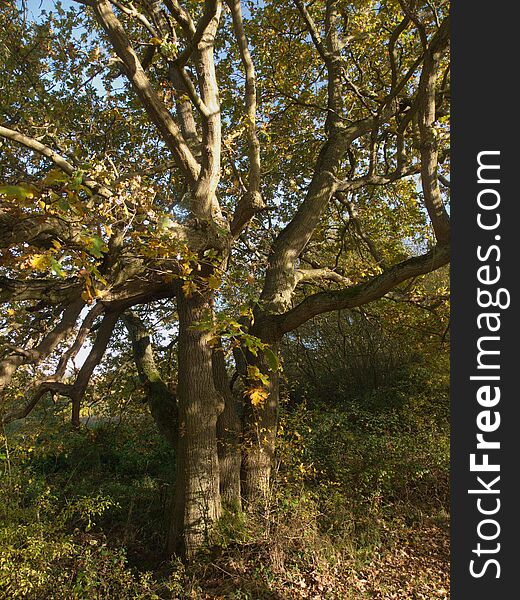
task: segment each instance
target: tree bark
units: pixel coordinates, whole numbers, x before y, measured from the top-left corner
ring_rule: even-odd
[[[247,507],[251,508],[268,501],[270,491],[272,467],[274,463],[279,409],[279,392],[280,376],[279,372],[269,372],[269,395],[265,402],[255,407],[247,401],[244,412],[244,445],[242,465],[242,495]],[[270,347],[273,352],[278,353],[279,343],[269,340]],[[264,363],[258,366],[262,372],[267,373],[267,367]]]
[[[210,303],[197,295],[187,298],[181,291],[178,296],[179,332],[179,378],[177,392],[179,419],[174,504],[169,543],[169,552],[177,554],[188,560],[192,559],[199,548],[207,539],[213,524],[221,516],[221,505],[219,467],[217,444],[217,418],[224,405],[214,385],[212,362],[212,351],[209,343],[210,333],[193,328],[204,316],[205,311],[210,310]]]
[[[224,401],[224,409],[218,418],[217,424],[218,446],[218,453],[220,472],[220,490],[223,506],[230,511],[237,511],[241,509],[241,489],[240,480],[241,458],[241,430],[240,403],[231,388],[226,368],[224,354],[221,348],[217,348],[213,355],[213,368],[215,384]]]
[[[155,361],[149,332],[135,313],[129,311],[123,315],[122,319],[126,326],[132,343],[135,364],[138,370],[140,380],[144,388],[151,415],[154,419],[160,432],[172,447],[176,446],[178,434],[178,416],[176,398],[162,378]]]
[[[242,465],[243,491],[243,497],[246,504],[249,508],[256,506],[261,502],[267,502],[270,491],[272,469],[274,460],[278,420],[279,396],[279,374],[271,374],[271,379],[269,387],[269,396],[264,405],[259,408],[251,407],[249,417],[246,423],[245,446]]]

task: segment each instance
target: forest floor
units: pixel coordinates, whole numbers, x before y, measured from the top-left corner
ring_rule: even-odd
[[[257,509],[237,514],[225,513],[196,560],[188,566],[164,556],[175,455],[157,432],[152,419],[139,412],[119,424],[96,425],[74,433],[65,421],[42,413],[0,436],[0,600],[447,600],[449,596],[450,533],[449,522],[449,417],[446,389],[426,369],[377,395],[343,407],[294,408],[284,415],[278,447],[280,460],[269,501]]]
[[[300,571],[297,576],[290,570],[272,573],[270,583],[266,585],[265,576],[261,582],[257,573],[251,572],[249,561],[238,561],[234,558],[207,564],[204,573],[198,572],[197,582],[186,597],[208,600],[226,600],[230,598],[258,600],[421,600],[449,600],[449,584],[450,545],[448,521],[443,523],[430,521],[417,528],[404,529],[392,544],[374,551],[362,561],[351,558],[336,561],[335,565],[331,566],[319,560],[306,571]]]

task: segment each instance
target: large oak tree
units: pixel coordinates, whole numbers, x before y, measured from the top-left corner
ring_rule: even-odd
[[[54,11],[33,21],[14,5],[3,9],[0,58],[4,72],[0,122],[0,246],[1,250],[0,299],[3,304],[0,385],[4,392],[3,423],[26,416],[48,392],[70,398],[72,424],[79,427],[81,403],[93,372],[102,359],[118,322],[124,323],[152,413],[160,429],[176,449],[177,466],[170,549],[191,558],[223,509],[249,505],[268,494],[276,437],[280,376],[278,353],[283,336],[320,314],[365,305],[390,293],[405,295],[418,277],[449,263],[448,171],[449,17],[443,1],[390,0],[242,1],[79,0],[68,9],[57,3]],[[160,378],[149,335],[138,312],[159,299],[172,303],[178,324],[178,381],[175,391]],[[10,396],[12,378],[29,366],[37,367],[26,399],[20,402]],[[74,377],[68,366],[90,337],[94,342]]]

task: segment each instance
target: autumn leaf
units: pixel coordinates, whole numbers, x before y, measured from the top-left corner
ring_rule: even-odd
[[[262,405],[266,401],[269,396],[269,392],[265,388],[261,387],[251,387],[246,390],[245,393],[250,399],[253,406],[257,407]]]
[[[193,281],[189,280],[186,280],[182,286],[182,288],[184,295],[188,298],[190,298],[198,289],[196,285]]]
[[[208,287],[213,290],[218,290],[221,285],[222,282],[220,277],[216,275],[211,275],[208,279]]]
[[[50,264],[50,257],[45,254],[36,254],[32,256],[29,262],[30,266],[36,270],[41,271],[45,271],[49,268]]]
[[[268,385],[269,381],[268,377],[260,371],[260,369],[256,366],[252,365],[248,365],[247,368],[248,378],[250,379],[257,380],[261,381],[264,385]]]
[[[91,292],[91,288],[90,287],[86,287],[84,291],[82,292],[81,296],[84,301],[88,304],[92,304],[94,298]]]
[[[94,235],[87,238],[86,243],[89,253],[93,256],[97,258],[102,258],[104,253],[109,249],[102,238],[96,235]]]

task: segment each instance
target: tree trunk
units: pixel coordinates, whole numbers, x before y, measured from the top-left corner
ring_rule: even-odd
[[[219,467],[216,430],[217,418],[223,407],[221,398],[215,387],[212,368],[212,350],[208,343],[211,333],[191,328],[204,317],[205,311],[210,310],[208,302],[203,300],[197,294],[187,299],[181,291],[178,296],[179,330],[179,378],[177,391],[179,422],[179,433],[177,449],[176,475],[173,514],[168,550],[190,560],[206,540],[213,524],[221,516],[221,500],[219,488]]]
[[[223,505],[227,510],[236,511],[241,510],[241,487],[240,483],[241,453],[240,443],[241,439],[241,420],[239,412],[240,408],[239,402],[232,390],[226,368],[224,354],[221,348],[217,348],[213,355],[213,368],[215,384],[224,401],[224,409],[218,418],[217,425],[219,466],[220,466],[220,491]]]
[[[170,390],[168,386],[163,380],[156,364],[149,333],[137,315],[131,311],[127,311],[122,317],[129,334],[132,344],[134,359],[139,375],[140,380],[146,393],[146,397],[150,412],[155,421],[159,431],[172,447],[176,447],[178,435],[178,417],[176,397]]]
[[[244,435],[245,440],[242,467],[243,497],[248,507],[252,507],[261,502],[267,502],[270,490],[272,468],[274,463],[279,407],[279,373],[269,373],[269,396],[262,406],[254,407],[249,403],[245,412]]]

